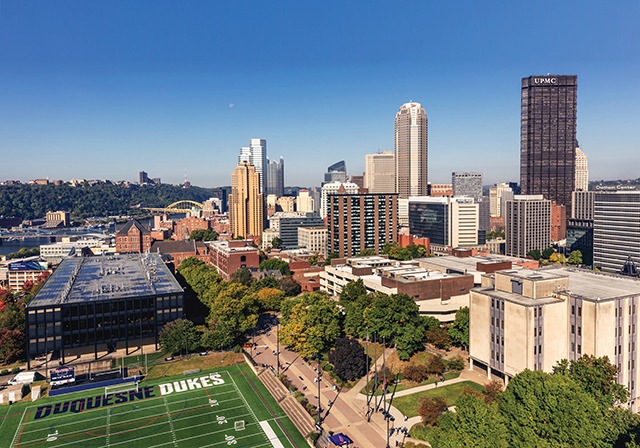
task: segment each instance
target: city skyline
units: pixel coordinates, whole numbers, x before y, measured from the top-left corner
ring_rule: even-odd
[[[640,88],[632,81],[640,76],[638,5],[629,3],[612,6],[596,2],[537,2],[535,10],[524,5],[484,4],[420,5],[412,9],[396,5],[364,9],[357,4],[334,6],[298,5],[276,6],[250,2],[243,9],[197,2],[177,8],[169,2],[133,4],[118,1],[105,5],[66,1],[44,4],[4,1],[0,10],[0,151],[3,157],[0,178],[26,181],[37,178],[134,180],[142,169],[169,183],[182,184],[185,168],[192,184],[205,187],[228,185],[238,149],[254,136],[268,140],[270,155],[287,159],[287,185],[320,186],[325,166],[344,158],[351,175],[364,172],[364,155],[393,149],[393,115],[404,102],[421,102],[429,118],[429,181],[437,183],[447,182],[452,171],[482,171],[485,184],[519,179],[520,105],[520,79],[542,73],[577,74],[580,79],[577,137],[590,162],[590,179],[636,178],[640,159],[634,123],[640,122]],[[243,33],[240,28],[253,28],[256,33]],[[253,64],[261,70],[247,70]]]

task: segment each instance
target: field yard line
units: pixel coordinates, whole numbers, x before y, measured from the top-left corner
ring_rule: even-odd
[[[239,389],[235,381],[229,372],[229,376],[236,390],[251,413],[255,421],[258,422],[258,418],[256,416],[251,407],[246,400],[244,396]]]
[[[177,442],[176,435],[174,429],[173,423],[168,405],[168,402],[166,396],[164,396],[164,402],[167,416],[169,423],[172,436],[173,440],[173,445],[177,447]]]
[[[25,408],[19,424],[14,435],[13,441],[12,442],[10,446],[13,447],[15,447],[16,442],[19,437],[20,428],[22,427],[22,424],[28,408]]]
[[[2,418],[2,422],[0,424],[0,432],[2,432],[2,426],[3,428],[5,421],[8,419],[6,418],[9,413],[10,409],[11,411],[11,406],[5,406],[6,410],[7,410],[5,414]]]
[[[275,448],[284,448],[284,445],[282,444],[277,436],[267,421],[260,421],[259,423],[261,427],[266,434],[269,440],[273,446]]]
[[[110,422],[111,414],[111,410],[110,408],[107,412],[106,429],[105,427],[106,437],[106,446],[109,447],[110,445]]]

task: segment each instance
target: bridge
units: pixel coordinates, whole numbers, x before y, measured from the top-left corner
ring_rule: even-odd
[[[163,208],[141,207],[142,209],[156,213],[183,214],[189,213],[195,210],[200,211],[204,210],[204,205],[200,202],[188,200],[182,200],[173,203]]]

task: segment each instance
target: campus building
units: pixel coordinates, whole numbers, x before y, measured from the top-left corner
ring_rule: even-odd
[[[260,262],[259,251],[257,247],[252,246],[250,240],[231,240],[227,241],[214,241],[205,243],[209,246],[209,258],[210,262],[217,270],[224,280],[229,280],[234,272],[241,268],[254,269],[258,269]]]
[[[471,290],[470,302],[470,367],[507,381],[525,369],[551,372],[556,363],[562,359],[575,360],[583,355],[606,356],[618,369],[617,382],[627,388],[630,394],[627,405],[637,412],[640,371],[637,364],[640,320],[640,282],[634,279],[573,268],[552,267],[540,269],[506,270],[483,276],[482,287]]]
[[[67,356],[93,352],[97,360],[99,352],[108,352],[124,348],[128,354],[130,347],[140,347],[154,340],[157,348],[159,332],[165,324],[183,316],[183,290],[162,260],[159,254],[132,254],[100,257],[76,257],[64,259],[26,308],[27,363],[38,356],[53,351],[59,352],[62,363]]]

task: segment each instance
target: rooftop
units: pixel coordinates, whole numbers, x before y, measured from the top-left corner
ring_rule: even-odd
[[[76,257],[65,259],[48,279],[32,301],[28,304],[27,308],[58,305],[70,303],[83,303],[99,300],[107,300],[123,298],[182,293],[183,289],[161,259],[160,254],[134,254],[111,256],[89,257]]]

